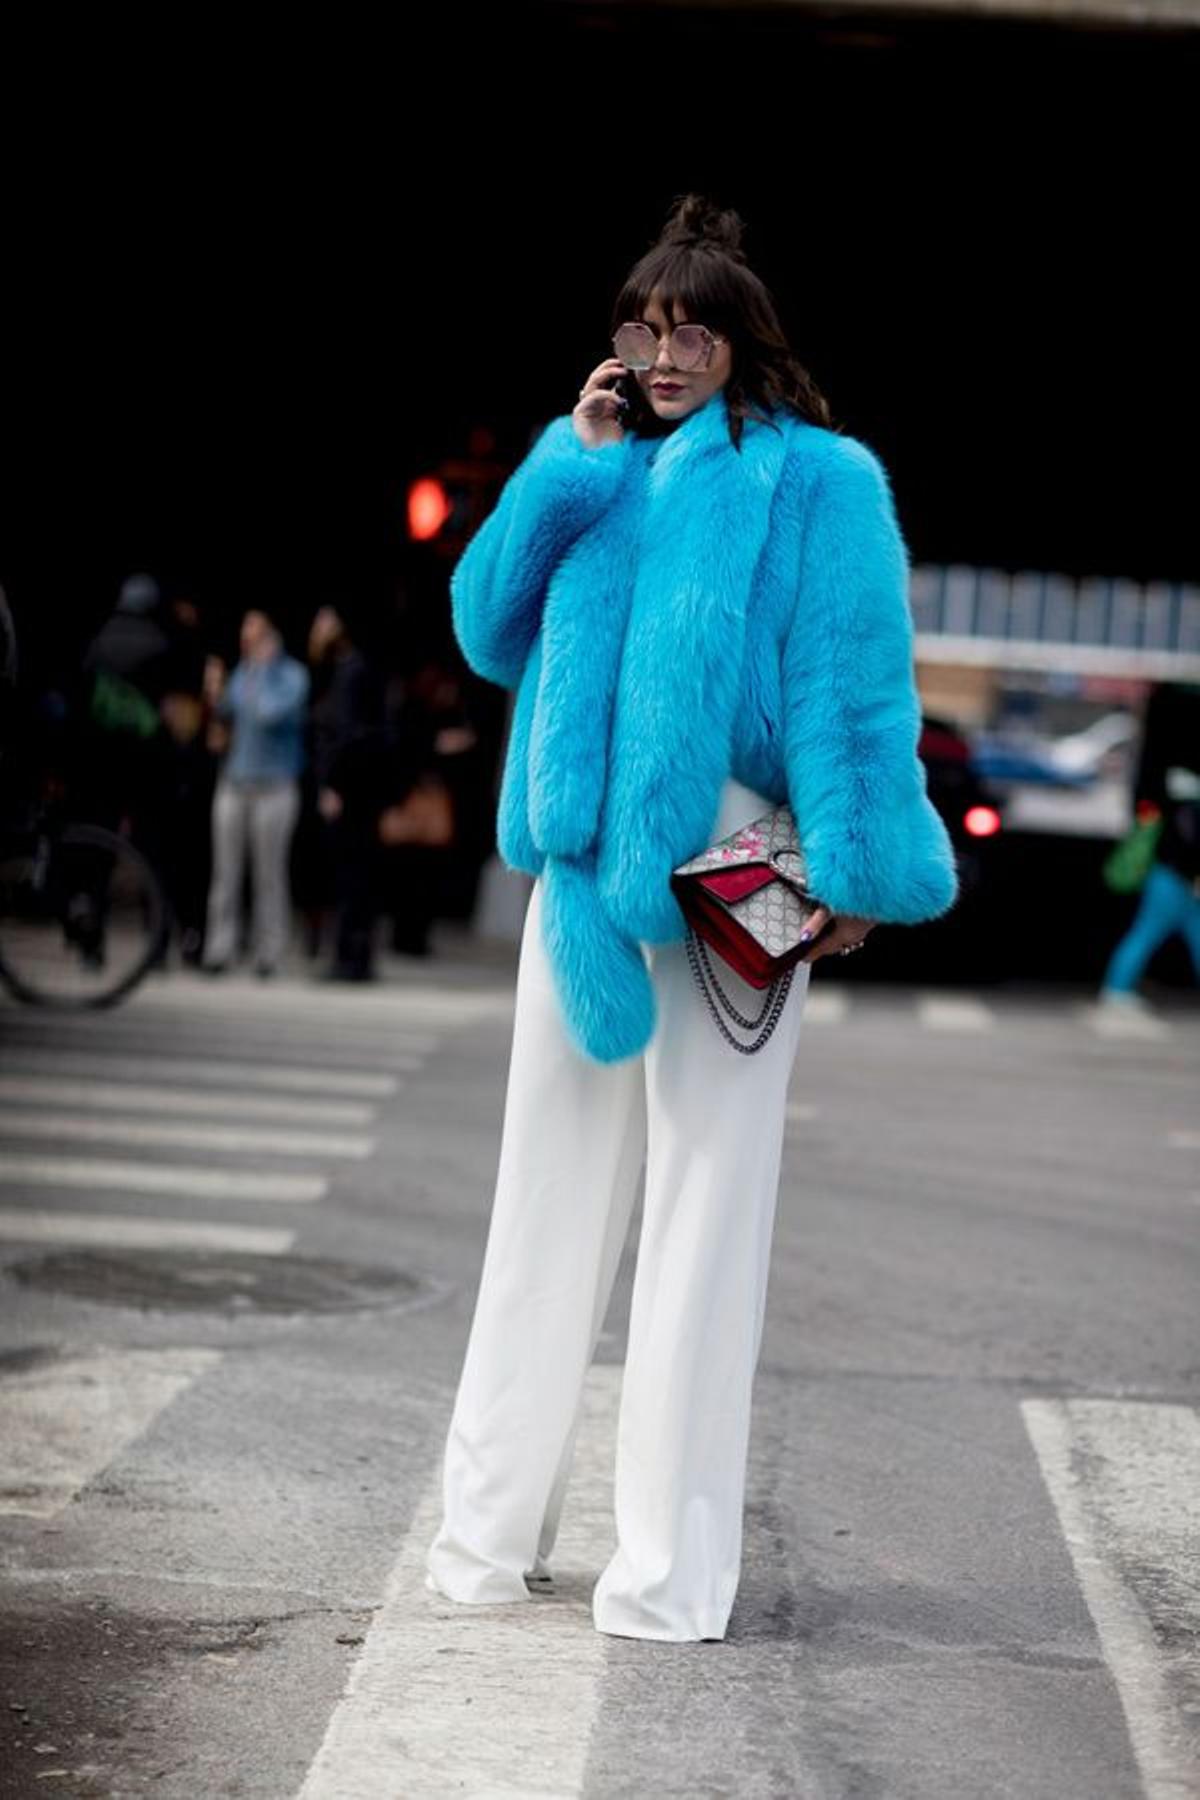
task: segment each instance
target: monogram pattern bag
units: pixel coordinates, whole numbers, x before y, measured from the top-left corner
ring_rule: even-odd
[[[687,949],[693,977],[717,1025],[729,1043],[745,1055],[761,1049],[776,1027],[792,983],[794,966],[832,925],[831,919],[805,944],[799,936],[821,903],[809,891],[807,869],[794,816],[784,804],[745,824],[677,867],[671,874],[671,888],[688,922]],[[717,980],[708,954],[710,946],[747,984],[767,991],[758,1017],[747,1017],[734,1005]],[[736,1037],[721,1015],[722,1011],[742,1029],[760,1032],[749,1044]]]

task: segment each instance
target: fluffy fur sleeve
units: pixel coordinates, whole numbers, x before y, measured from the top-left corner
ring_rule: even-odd
[[[921,714],[914,667],[908,556],[886,471],[876,454],[860,440],[836,434],[815,474],[807,505],[797,595],[783,654],[784,751],[789,793],[815,894],[833,910],[886,922],[915,924],[949,911],[959,894],[956,856],[946,827],[928,795],[925,768],[917,753]]]
[[[553,419],[504,486],[497,504],[460,557],[450,581],[452,622],[466,661],[476,673],[502,687],[516,689],[539,625],[546,587],[554,568],[571,544],[601,513],[615,494],[624,464],[624,441],[588,449],[578,439],[570,414]]]

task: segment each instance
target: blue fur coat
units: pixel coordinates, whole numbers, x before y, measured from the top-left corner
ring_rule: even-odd
[[[656,1027],[654,991],[641,945],[682,939],[687,926],[668,883],[672,869],[710,843],[727,776],[793,808],[814,893],[833,910],[893,923],[915,923],[945,914],[959,895],[955,854],[917,753],[921,713],[914,675],[908,556],[884,465],[866,444],[780,411],[771,423],[747,421],[740,450],[732,445],[723,390],[665,435],[584,448],[566,414],[542,432],[457,564],[450,584],[454,630],[469,666],[516,695],[499,799],[496,842],[505,865],[543,878],[543,936],[570,1036],[584,1054],[607,1063],[641,1052]]]

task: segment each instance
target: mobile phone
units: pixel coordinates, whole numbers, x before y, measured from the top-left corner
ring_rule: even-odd
[[[639,392],[636,380],[633,374],[628,372],[615,379],[614,390],[621,403],[621,417],[623,422],[628,422],[638,404]]]

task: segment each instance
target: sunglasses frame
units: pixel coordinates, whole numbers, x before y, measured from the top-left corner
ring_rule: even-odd
[[[623,322],[612,336],[613,347],[619,359],[632,371],[647,370],[655,366],[662,337],[648,322],[640,320],[629,320]],[[628,326],[635,326],[651,333],[655,341],[655,350],[650,362],[645,364],[629,364],[616,348],[617,336]],[[714,348],[719,343],[727,341],[723,334],[713,332],[710,328],[697,321],[683,321],[671,328],[667,338],[669,346],[680,328],[694,329],[704,333],[707,340],[706,353],[703,362],[690,366],[673,359],[673,366],[685,372],[697,372],[706,370],[710,367]]]

